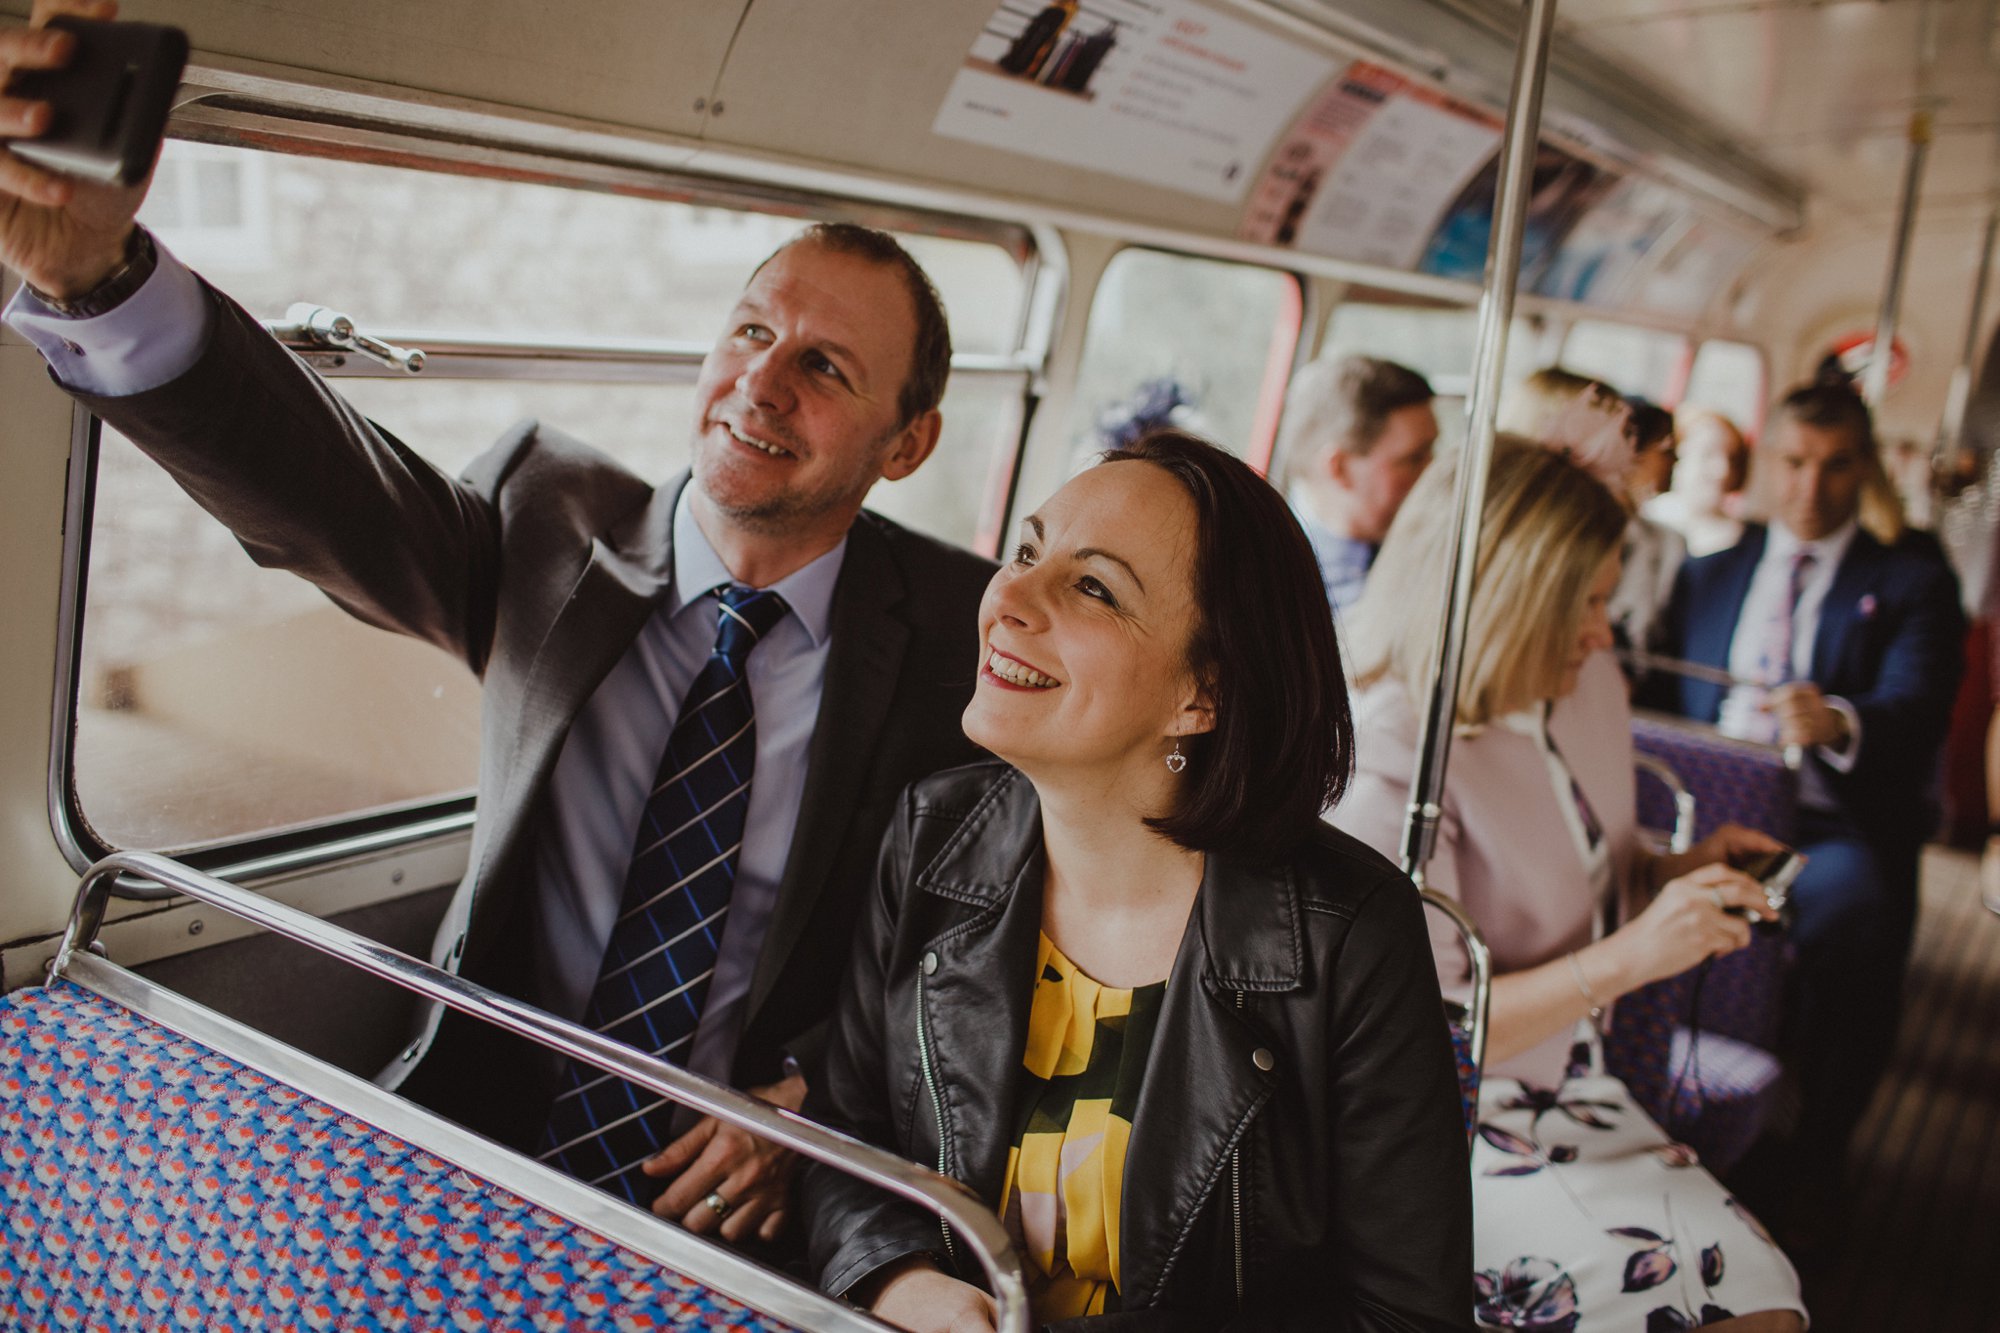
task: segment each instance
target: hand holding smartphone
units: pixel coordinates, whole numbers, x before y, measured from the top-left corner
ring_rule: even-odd
[[[174,95],[190,50],[185,34],[177,28],[142,23],[102,22],[61,15],[46,26],[71,33],[76,43],[71,59],[59,69],[17,69],[5,87],[6,96],[48,102],[52,113],[47,131],[34,137],[3,140],[8,151],[21,159],[63,174],[97,182],[136,185],[146,177],[158,152]]]

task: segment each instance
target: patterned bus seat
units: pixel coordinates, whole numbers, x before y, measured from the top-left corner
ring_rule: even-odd
[[[67,980],[0,996],[0,1192],[7,1202],[0,1232],[0,1322],[9,1328],[115,1330],[447,1330],[458,1333],[629,1333],[645,1330],[785,1330],[779,1323],[403,1140]]]

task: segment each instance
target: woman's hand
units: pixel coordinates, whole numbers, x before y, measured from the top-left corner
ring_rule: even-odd
[[[874,1317],[911,1333],[995,1333],[998,1309],[992,1298],[981,1289],[940,1272],[927,1258],[915,1257],[898,1266],[879,1286],[868,1306]]]
[[[1731,822],[1722,826],[1683,853],[1662,855],[1653,859],[1650,868],[1650,883],[1656,893],[1663,884],[1712,863],[1739,867],[1756,857],[1788,850],[1786,845],[1763,833]]]
[[[1686,971],[1707,958],[1732,952],[1750,943],[1750,924],[1769,909],[1761,885],[1740,871],[1712,862],[1668,881],[1644,911],[1604,941],[1620,953],[1623,972],[1631,981],[1630,989]]]

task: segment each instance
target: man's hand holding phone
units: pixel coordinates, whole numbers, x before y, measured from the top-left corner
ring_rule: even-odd
[[[145,196],[146,182],[131,186],[85,181],[37,166],[0,147],[0,262],[22,275],[35,290],[66,301],[95,289],[125,263],[133,221]],[[48,21],[61,15],[108,22],[116,17],[116,0],[37,0],[29,28],[0,28],[0,89],[7,87],[16,71],[63,70],[77,47],[73,34],[47,30]],[[0,138],[34,139],[48,132],[54,112],[45,101],[0,93]]]

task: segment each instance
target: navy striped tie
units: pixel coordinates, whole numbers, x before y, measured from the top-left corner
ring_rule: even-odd
[[[722,939],[742,839],[755,755],[754,715],[745,669],[749,652],[789,609],[775,592],[728,584],[712,591],[720,600],[715,648],[689,689],[643,812],[617,918],[583,1023],[606,1036],[675,1063],[683,1063],[693,1040]],[[551,1110],[541,1159],[644,1208],[659,1187],[636,1168],[664,1145],[672,1108],[654,1094],[584,1063],[570,1062]]]

